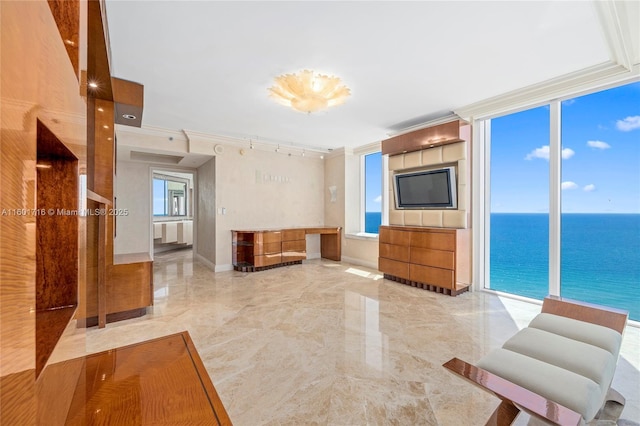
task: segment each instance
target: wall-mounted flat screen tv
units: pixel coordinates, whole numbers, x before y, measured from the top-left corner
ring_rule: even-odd
[[[394,186],[396,209],[457,209],[457,191],[455,167],[451,166],[442,168],[395,174],[394,177]]]

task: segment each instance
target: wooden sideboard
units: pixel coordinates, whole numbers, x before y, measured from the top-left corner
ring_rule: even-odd
[[[296,228],[261,230],[232,230],[232,260],[234,269],[238,271],[251,272],[300,263],[306,258],[306,234],[321,234],[321,257],[337,261],[341,261],[341,227],[310,227],[308,228]]]
[[[405,284],[454,296],[468,290],[471,282],[471,229],[434,228],[395,226],[381,226],[379,234],[379,270],[384,273],[385,278]]]

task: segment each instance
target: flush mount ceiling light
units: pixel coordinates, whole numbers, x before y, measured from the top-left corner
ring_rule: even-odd
[[[340,78],[333,76],[322,75],[310,70],[304,70],[298,73],[286,74],[276,77],[274,85],[269,89],[271,97],[277,102],[301,112],[310,113],[326,109],[326,108],[343,104],[350,95],[350,89],[343,84]]]

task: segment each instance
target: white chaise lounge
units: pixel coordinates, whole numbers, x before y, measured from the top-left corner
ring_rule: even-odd
[[[504,343],[502,347],[493,351],[478,361],[475,366],[455,358],[445,363],[445,367],[498,396],[502,401],[487,423],[493,425],[510,425],[522,409],[534,417],[553,424],[564,425],[581,425],[593,420],[606,402],[612,400],[624,405],[625,399],[610,387],[614,375],[627,318],[626,312],[559,298],[547,297],[543,303],[542,312],[532,320],[528,327],[521,330]]]

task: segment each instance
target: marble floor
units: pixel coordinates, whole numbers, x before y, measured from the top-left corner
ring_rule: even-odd
[[[109,324],[103,329],[79,330],[70,326],[49,362],[54,362],[181,331],[188,330],[232,421],[238,426],[289,424],[348,425],[381,424],[418,425],[482,425],[498,404],[498,400],[445,370],[441,365],[454,356],[473,363],[489,351],[499,346],[539,312],[540,306],[484,292],[467,293],[454,298],[384,280],[378,271],[354,265],[317,259],[291,266],[254,273],[226,272],[215,273],[193,259],[189,250],[156,255],[154,266],[155,305],[146,317]],[[640,328],[627,327],[613,386],[628,399],[618,425],[640,425]],[[522,415],[516,423],[527,424],[526,416]]]

